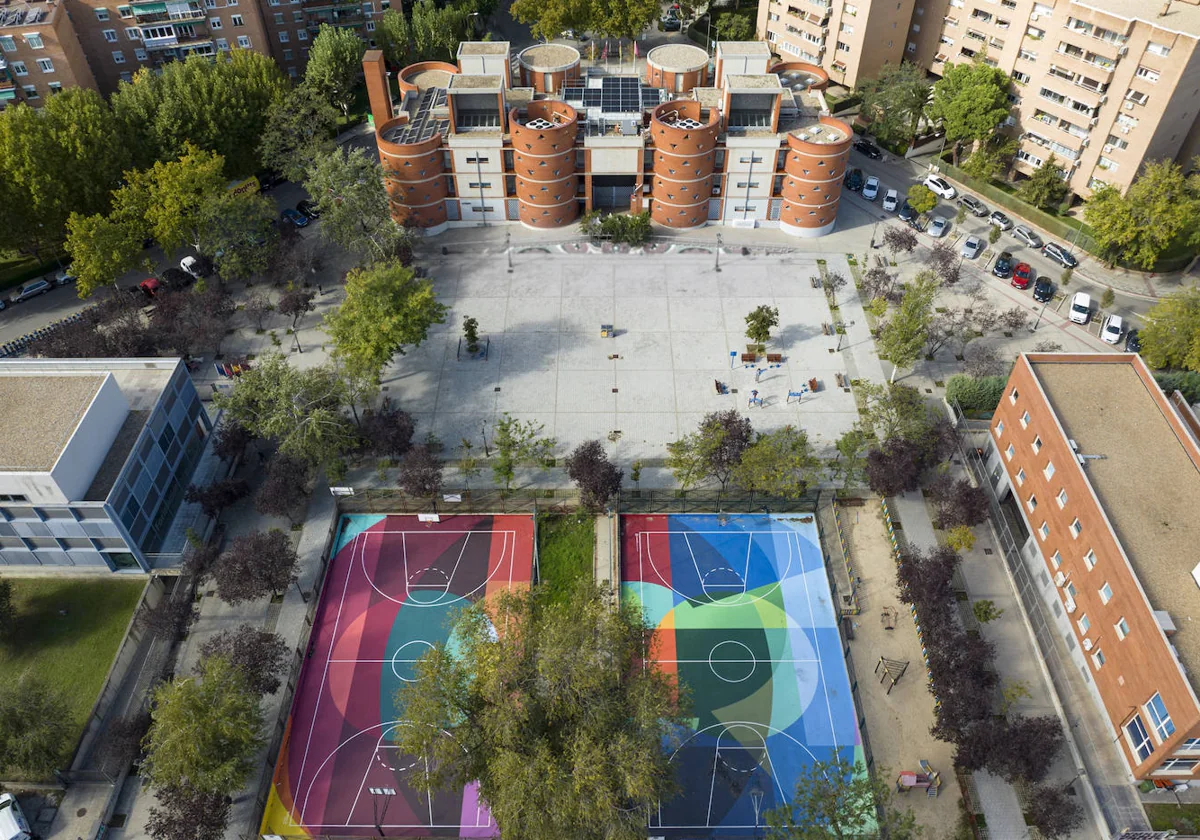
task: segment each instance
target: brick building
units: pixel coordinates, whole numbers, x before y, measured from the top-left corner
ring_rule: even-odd
[[[19,3],[0,6],[0,108],[15,102],[25,102],[36,108],[50,95],[64,88],[77,86],[97,89],[97,83],[88,63],[71,17],[60,2]]]
[[[1200,518],[1200,423],[1186,405],[1164,396],[1141,357],[1133,354],[1027,354],[1019,357],[993,419],[986,467],[1019,549],[1067,647],[1099,707],[1107,717],[1134,778],[1194,779],[1200,777],[1200,708],[1192,676],[1200,670]]]
[[[705,50],[684,43],[659,46],[648,52],[644,76],[622,75],[583,61],[577,49],[556,43],[527,47],[513,62],[506,42],[461,43],[457,63],[421,62],[399,71],[397,99],[392,97],[381,52],[368,51],[364,65],[382,163],[395,219],[435,234],[450,226],[516,222],[535,228],[565,227],[590,210],[649,211],[655,223],[681,230],[711,223],[777,227],[796,236],[819,236],[833,229],[852,137],[848,124],[829,116],[822,92],[829,78],[819,67],[798,63],[773,63],[763,42],[718,42],[713,73]]]

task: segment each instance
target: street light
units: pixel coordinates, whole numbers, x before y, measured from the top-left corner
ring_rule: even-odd
[[[380,837],[384,836],[383,830],[381,825],[386,817],[386,812],[392,798],[396,795],[397,791],[392,788],[372,787],[368,789],[372,796],[375,826]],[[379,805],[379,800],[381,796],[384,801],[382,812],[380,812]]]
[[[718,232],[716,236],[717,242],[715,254],[714,272],[720,272],[721,270],[719,263],[719,258],[722,245],[721,234]]]

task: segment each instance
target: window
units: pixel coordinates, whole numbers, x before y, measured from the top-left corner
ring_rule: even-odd
[[[1056,497],[1056,501],[1060,509],[1064,508],[1068,500],[1068,497],[1065,489],[1061,489]]]
[[[491,187],[493,185],[489,182],[469,182],[468,186],[472,189],[486,189]]]
[[[749,157],[740,157],[739,160],[740,163],[763,163],[763,157],[752,153]]]
[[[1026,35],[1036,40],[1041,40],[1046,35],[1045,30],[1031,25],[1027,27]]]
[[[1183,741],[1176,749],[1176,751],[1181,753],[1190,752],[1200,752],[1200,738],[1190,738]]]
[[[1106,660],[1101,649],[1096,649],[1091,657],[1094,666],[1096,670],[1100,670],[1106,661]]]
[[[301,29],[296,31],[297,39],[300,41],[304,41],[308,40],[308,31],[305,29]]]
[[[289,49],[285,49],[283,52],[283,57],[284,61],[293,61],[293,50]]]
[[[1004,424],[1002,421],[996,424],[995,431],[995,435],[998,437],[1002,437],[1004,430]]]
[[[1027,506],[1030,512],[1032,512],[1036,509],[1037,505],[1037,500],[1036,495],[1031,495],[1027,501]]]
[[[125,63],[125,59],[124,55],[122,51],[113,51],[112,55],[114,63],[119,64]]]
[[[251,42],[249,36],[237,36],[237,43],[238,47],[243,49],[247,49],[251,48]]]
[[[1106,139],[1105,144],[1122,151],[1128,147],[1128,142],[1121,138],[1110,134]]]
[[[225,51],[229,51],[228,41],[224,38],[216,38],[215,41],[215,45],[218,50]]]
[[[854,33],[854,29],[852,25],[844,23],[841,23],[838,31],[851,35]]]
[[[99,7],[94,10],[98,21],[105,21],[109,20],[109,12],[107,8],[103,7]]]
[[[1032,79],[1028,74],[1014,70],[1011,75],[1014,80],[1015,81],[1020,84],[1026,84]]]
[[[1059,551],[1055,551],[1050,559],[1053,567],[1057,570],[1061,564],[1062,560],[1061,555]]]
[[[303,11],[299,10],[293,10],[293,22],[303,22]]]
[[[1146,47],[1146,51],[1153,54],[1166,57],[1170,53],[1170,49],[1168,46],[1154,42],[1149,42]]]
[[[1038,529],[1043,541],[1048,538],[1050,531],[1048,523],[1044,521]]]
[[[120,71],[119,76],[121,82],[130,83],[132,82],[132,73],[128,71]]]
[[[281,30],[278,34],[279,39],[280,43],[288,43],[290,37],[289,32],[285,30]]]
[[[1011,461],[1014,456],[1015,452],[1014,447],[1010,444],[1005,451],[1006,458]]]
[[[1146,704],[1145,709],[1153,727],[1155,735],[1160,742],[1164,741],[1175,732],[1176,728],[1167,711],[1164,703],[1159,693],[1155,693]]]
[[[55,72],[55,69],[52,60],[48,58],[37,59],[37,64],[41,72],[49,74]]]
[[[1181,758],[1176,758],[1165,759],[1153,772],[1156,774],[1163,773],[1186,774],[1191,774],[1197,763],[1195,759]]]
[[[24,76],[28,75],[28,70],[26,64],[22,61],[14,61],[10,62],[10,66],[16,76]]]
[[[48,88],[51,94],[56,94],[62,90],[62,83],[57,81],[48,82]]]
[[[284,23],[284,16],[281,12],[279,13],[275,13],[273,17],[276,24],[281,25]]]
[[[140,30],[135,27],[125,27],[125,33],[128,40],[133,41],[140,41]]]
[[[216,31],[221,30],[223,26],[223,21],[219,18],[210,18],[209,20],[210,30]]]
[[[1019,393],[1017,389],[1014,388],[1010,393],[1009,397],[1011,405],[1015,403],[1019,397]]]
[[[1153,746],[1148,732],[1140,715],[1136,714],[1125,726],[1126,734],[1130,748],[1140,763],[1149,757],[1153,751]]]
[[[0,36],[0,51],[7,52],[12,52],[16,50],[15,39],[11,36]]]
[[[1048,461],[1043,471],[1044,477],[1048,480],[1054,475],[1055,471],[1054,464],[1050,461]],[[1040,439],[1038,442],[1040,447]]]
[[[105,40],[109,43],[116,43],[118,39],[117,35],[116,30],[110,29],[105,29],[102,33]]]
[[[1074,537],[1078,538],[1082,530],[1082,527],[1079,519],[1075,518],[1071,524],[1070,529]]]
[[[471,164],[486,164],[490,161],[487,157],[478,156],[474,157],[466,157],[466,163]]]
[[[1098,160],[1097,164],[1098,168],[1110,171],[1115,171],[1119,168],[1119,164],[1107,157],[1101,156]]]
[[[40,35],[35,33],[28,33],[23,36],[26,43],[31,49],[44,49],[44,44]]]
[[[1017,472],[1016,478],[1019,486],[1023,486],[1026,479],[1025,471],[1022,469]]]
[[[1027,428],[1030,421],[1030,414],[1026,411],[1021,415],[1020,421],[1022,428]]]
[[[1113,599],[1113,593],[1109,584],[1106,582],[1099,590],[1099,595],[1103,604],[1107,604]]]
[[[1121,617],[1114,626],[1114,629],[1118,638],[1122,640],[1128,636],[1129,632],[1129,626],[1125,618]]]
[[[148,56],[147,51],[141,48],[135,48],[135,59],[140,62],[148,61]]]
[[[239,14],[231,15],[230,21],[232,27],[237,28],[244,26],[243,16]]]
[[[1080,616],[1077,622],[1080,632],[1085,635],[1090,631],[1091,624],[1086,614]]]
[[[1148,94],[1138,90],[1130,88],[1124,98],[1126,101],[1130,101],[1140,105],[1145,105],[1148,101]]]
[[[844,42],[838,41],[836,45],[836,50],[843,52],[850,52],[851,50],[850,46]]]
[[[1159,72],[1143,66],[1139,66],[1134,74],[1139,78],[1144,79],[1150,82],[1156,82],[1159,80],[1160,76]]]
[[[1089,571],[1095,567],[1097,561],[1093,550],[1089,550],[1083,557],[1083,562]]]
[[[31,85],[24,85],[23,89],[26,99],[37,99],[41,97],[35,86]]]

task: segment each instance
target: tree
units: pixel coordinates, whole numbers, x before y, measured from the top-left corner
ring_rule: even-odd
[[[378,380],[383,370],[397,353],[403,354],[405,344],[417,346],[425,340],[432,325],[444,323],[448,308],[437,301],[430,281],[417,278],[412,269],[393,259],[364,269],[352,270],[347,277],[344,301],[339,308],[325,317],[324,328],[334,343],[333,355],[351,374]]]
[[[433,0],[420,0],[412,6],[411,28],[418,55],[423,58],[453,59],[455,50],[460,41],[469,40],[470,14],[465,4],[448,3],[441,7]]]
[[[149,232],[168,255],[187,245],[200,254],[212,254],[209,226],[214,216],[210,208],[228,194],[228,179],[225,174],[225,162],[221,156],[188,142],[179,157],[157,162],[150,169],[128,172],[127,183],[113,194],[115,218],[127,223],[141,226],[141,231]]]
[[[397,483],[406,494],[420,498],[434,498],[441,491],[443,479],[443,463],[433,453],[428,445],[418,445],[413,447],[406,453],[401,461]]]
[[[263,696],[275,693],[281,684],[281,676],[285,673],[291,651],[283,638],[276,634],[244,623],[235,628],[225,630],[211,637],[200,646],[200,661],[195,670],[203,675],[213,657],[224,659],[241,675],[247,690],[256,695]]]
[[[838,272],[827,272],[819,278],[821,286],[830,300],[836,303],[837,293],[846,286],[848,281],[845,276]]]
[[[609,461],[606,451],[599,440],[591,440],[580,443],[565,460],[567,476],[580,488],[582,505],[592,511],[601,511],[618,492],[625,472]]]
[[[927,213],[937,207],[938,199],[931,189],[923,184],[914,184],[907,190],[907,200],[912,209],[919,214]]]
[[[311,290],[302,288],[289,288],[281,297],[276,307],[280,314],[291,319],[290,328],[294,333],[298,328],[299,324],[304,315],[315,309],[315,292]]]
[[[1002,179],[1018,149],[1018,143],[1013,139],[999,133],[995,133],[985,140],[980,142],[961,166],[964,172],[971,177],[986,184],[995,179]],[[960,206],[960,212],[965,214],[965,208]]]
[[[986,492],[982,488],[974,486],[966,479],[954,479],[947,474],[942,474],[929,486],[929,496],[935,507],[935,527],[945,530],[963,525],[970,527],[983,523],[987,518],[989,509]]]
[[[396,458],[402,457],[410,448],[415,428],[415,423],[411,415],[393,405],[390,399],[385,397],[381,406],[377,409],[368,409],[363,414],[360,430],[367,444],[369,451],[376,456]]]
[[[948,242],[938,240],[931,248],[929,257],[927,261],[929,268],[943,284],[952,285],[959,281],[962,258]]]
[[[1179,165],[1169,160],[1148,162],[1123,197],[1116,187],[1107,185],[1095,191],[1084,209],[1084,217],[1092,229],[1093,239],[1108,259],[1124,261],[1147,270],[1152,268],[1162,253],[1187,233],[1192,232],[1193,244],[1197,242],[1195,231],[1200,227],[1200,181],[1185,179]]]
[[[758,434],[753,444],[746,448],[732,473],[734,482],[747,491],[785,498],[800,498],[818,478],[821,462],[816,456],[805,431],[787,425],[773,432]]]
[[[551,457],[557,442],[554,438],[541,438],[544,425],[516,419],[506,412],[496,421],[493,433],[493,445],[497,454],[492,463],[493,476],[497,482],[504,482],[505,490],[509,490],[517,466],[536,465],[544,469],[546,460]]]
[[[988,623],[1001,617],[1004,613],[1004,609],[996,607],[992,600],[982,599],[972,603],[972,611],[977,621],[983,624]]]
[[[892,381],[900,368],[909,366],[919,358],[926,341],[929,325],[933,315],[933,304],[938,286],[937,278],[930,272],[922,271],[910,282],[901,301],[898,312],[883,325],[879,332],[877,343],[881,355],[886,355],[893,366]]]
[[[255,439],[255,435],[243,426],[235,422],[225,422],[220,425],[214,434],[213,451],[219,458],[227,463],[232,463],[242,456],[247,445]]]
[[[254,367],[242,374],[232,392],[218,394],[214,398],[218,406],[234,421],[244,426],[257,436],[278,441],[282,452],[314,466],[329,464],[358,443],[350,420],[342,412],[346,387],[332,369],[323,366],[301,370],[290,367],[282,355],[275,353],[257,359]]]
[[[910,62],[902,62],[898,65],[885,62],[876,79],[861,79],[854,93],[862,98],[861,112],[871,120],[870,129],[880,140],[911,142],[916,134],[929,98],[931,85],[922,69]]]
[[[868,484],[871,490],[882,496],[894,496],[917,489],[924,465],[919,445],[908,441],[898,440],[889,443],[882,449],[873,449],[867,455],[865,471]]]
[[[1015,333],[1025,328],[1028,324],[1028,313],[1021,306],[1011,308],[996,316],[997,321],[1003,331]]]
[[[72,260],[71,272],[76,276],[76,291],[80,298],[90,297],[100,287],[116,284],[118,278],[133,267],[141,250],[141,243],[135,226],[126,221],[97,214],[87,216],[73,213],[67,218],[65,247]]]
[[[287,517],[293,524],[297,522],[296,515],[309,495],[308,484],[311,478],[309,465],[304,461],[281,453],[273,458],[268,465],[265,480],[256,493],[254,500],[255,510],[260,514],[272,516]]]
[[[346,28],[322,24],[312,44],[305,72],[305,84],[320,92],[347,117],[354,98],[354,91],[361,68],[365,45],[356,33]]]
[[[724,490],[735,469],[741,462],[743,455],[753,442],[754,434],[750,420],[734,409],[709,413],[701,421],[696,432],[683,436],[680,440],[667,443],[669,455],[666,463],[683,489],[715,477]]]
[[[1000,358],[994,348],[977,346],[965,355],[964,369],[968,375],[978,378],[1003,375],[1011,368],[1011,361],[1006,361]]]
[[[1064,200],[1069,190],[1067,183],[1063,180],[1063,173],[1053,152],[1034,172],[1030,177],[1022,182],[1017,191],[1018,197],[1042,210],[1051,210],[1057,208]]]
[[[1178,292],[1164,297],[1144,315],[1144,326],[1139,334],[1141,342],[1141,355],[1154,368],[1174,367],[1195,371],[1200,370],[1200,288],[1189,286]]]
[[[931,423],[931,413],[920,393],[910,386],[892,384],[888,385],[865,382],[858,387],[866,405],[864,421],[876,440],[881,442],[897,439],[916,441],[928,434]]]
[[[231,802],[226,794],[201,792],[185,786],[168,786],[156,790],[155,795],[158,805],[150,808],[145,830],[155,840],[221,840],[224,836],[229,817]]]
[[[259,154],[263,165],[280,173],[288,180],[299,183],[303,180],[308,168],[318,157],[331,153],[336,147],[334,140],[337,124],[337,111],[319,91],[306,83],[291,89],[268,110],[263,134],[259,143]],[[390,16],[403,18],[397,11],[389,9],[384,14],[385,23]]]
[[[287,534],[277,529],[237,537],[217,559],[212,572],[219,598],[232,606],[269,595],[279,597],[297,577],[297,554]]]
[[[1100,307],[1107,310],[1113,306],[1115,302],[1115,294],[1112,288],[1107,286],[1100,299]]]
[[[214,255],[218,275],[223,280],[246,280],[267,270],[272,243],[279,235],[274,225],[277,211],[276,202],[254,191],[227,191],[211,196],[200,208],[200,216],[206,232],[203,239],[197,238],[197,250]]]
[[[989,768],[1011,782],[1022,780],[1032,783],[1040,782],[1046,775],[1063,746],[1065,738],[1061,722],[1055,714],[1036,717],[1021,717],[1005,726],[1003,736],[998,739],[988,763]]]
[[[217,353],[227,333],[229,321],[236,310],[232,297],[217,285],[201,287],[197,284],[192,290],[159,293],[152,323],[158,331],[158,340],[162,346],[171,348],[181,355],[198,354],[204,352]]]
[[[1028,816],[1032,824],[1046,840],[1054,840],[1068,836],[1083,824],[1084,818],[1080,805],[1059,786],[1046,784],[1037,786],[1030,790]]]
[[[164,596],[152,607],[138,613],[138,624],[148,632],[158,636],[169,643],[182,639],[196,616],[190,599]]]
[[[734,12],[723,12],[716,17],[715,29],[722,40],[737,41],[753,40],[754,34],[754,25],[748,17]]]
[[[479,349],[478,322],[475,318],[468,316],[464,316],[463,325],[464,338],[467,344],[466,348],[469,353],[476,353]]]
[[[259,698],[250,691],[242,674],[226,659],[214,657],[207,661],[202,677],[181,677],[162,684],[154,691],[152,713],[153,724],[146,738],[146,755],[141,768],[142,775],[155,789],[185,788],[202,793],[225,796],[236,792],[247,782],[255,768],[254,757],[261,745],[263,717]]]
[[[830,760],[819,760],[805,766],[798,777],[791,801],[770,810],[764,814],[770,840],[849,840],[853,838],[882,836],[898,840],[910,840],[921,835],[911,810],[900,811],[892,806],[891,789],[882,772],[870,773],[861,761],[851,766],[837,757]]]
[[[376,26],[375,38],[389,66],[401,69],[417,60],[418,54],[415,48],[415,38],[412,27],[403,13],[395,9],[390,8],[384,11]]]
[[[537,840],[571,837],[581,840],[635,840],[646,837],[646,812],[671,796],[676,786],[667,747],[684,721],[680,685],[656,665],[641,605],[627,600],[614,607],[589,580],[570,590],[562,601],[540,601],[533,591],[509,591],[477,602],[459,612],[451,633],[455,651],[439,643],[415,664],[417,679],[400,687],[394,704],[409,725],[392,730],[399,752],[422,759],[430,772],[412,775],[410,783],[424,792],[457,788],[476,781],[502,835]]]
[[[97,756],[99,765],[103,771],[116,775],[123,773],[134,759],[140,756],[142,751],[142,743],[151,723],[149,711],[138,709],[109,722],[102,734]]]
[[[954,162],[957,166],[961,144],[987,140],[1008,116],[1011,106],[1007,98],[1010,80],[1004,71],[977,60],[969,63],[946,65],[942,78],[934,84],[928,115],[933,120],[941,122],[951,146]]]
[[[754,309],[744,318],[747,326],[746,335],[751,341],[757,344],[763,344],[769,340],[771,330],[779,324],[779,311],[777,307],[772,307],[764,304]]]
[[[15,626],[17,617],[15,605],[12,596],[12,584],[10,580],[0,578],[0,638],[10,634]]]
[[[866,271],[861,282],[861,288],[864,298],[871,301],[882,300],[885,304],[889,301],[899,299],[897,282],[898,276],[881,267],[877,266]]]
[[[62,693],[34,675],[17,673],[9,676],[0,689],[0,769],[9,778],[16,774],[49,778],[54,770],[64,768],[64,760],[69,758],[68,751],[77,732],[71,719],[70,702]]]
[[[530,31],[533,37],[546,41],[559,37],[564,30],[585,31],[592,28],[591,4],[574,2],[570,0],[556,0],[552,2],[545,0],[514,0],[510,8],[511,15],[521,23],[530,24]]]
[[[860,485],[865,479],[865,460],[871,439],[869,431],[863,428],[862,423],[856,423],[839,438],[835,445],[838,454],[830,469],[835,478],[841,486],[847,488]]]
[[[887,225],[884,230],[882,238],[884,244],[888,249],[894,259],[898,253],[911,253],[917,246],[918,242],[915,232],[905,226],[897,226]],[[872,295],[872,297],[881,297],[884,295]]]
[[[974,549],[976,541],[976,536],[969,526],[961,525],[948,530],[946,534],[946,545],[953,550],[960,553],[967,553]]]
[[[217,518],[223,510],[248,495],[249,491],[249,485],[245,480],[228,478],[200,486],[193,486],[188,488],[185,494],[185,500],[190,503],[199,504],[205,515],[211,518]]]
[[[392,220],[391,207],[383,182],[383,173],[378,158],[368,156],[365,150],[340,148],[328,154],[319,156],[309,168],[304,185],[307,192],[318,205],[322,214],[321,235],[327,240],[371,262],[397,256],[408,244],[410,236]]]

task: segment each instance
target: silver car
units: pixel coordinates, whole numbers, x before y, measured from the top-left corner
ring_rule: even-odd
[[[1044,245],[1043,241],[1038,234],[1029,227],[1025,225],[1016,225],[1012,231],[1012,235],[1018,240],[1030,247],[1039,249]]]
[[[25,301],[47,292],[52,288],[50,283],[44,279],[38,279],[26,283],[18,287],[14,293],[10,296],[10,303],[17,303]]]
[[[949,228],[949,221],[943,217],[937,216],[931,221],[927,231],[929,235],[935,238],[939,238],[945,235]]]
[[[985,247],[985,242],[977,236],[971,235],[964,240],[961,250],[961,255],[966,259],[974,260],[982,253]]]

